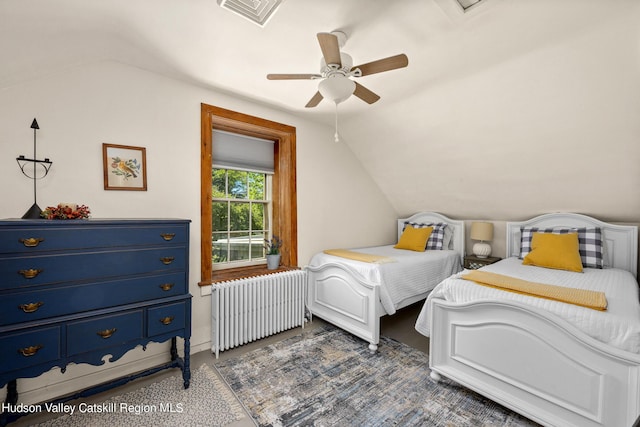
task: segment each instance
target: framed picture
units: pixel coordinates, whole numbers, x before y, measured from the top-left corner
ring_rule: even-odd
[[[102,144],[103,156],[104,190],[120,190],[143,191],[147,191],[146,168],[146,149],[142,147],[108,144]]]

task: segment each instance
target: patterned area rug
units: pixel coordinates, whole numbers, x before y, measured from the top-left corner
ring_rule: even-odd
[[[177,374],[143,388],[113,397],[105,401],[83,407],[81,403],[68,403],[76,408],[74,414],[62,416],[37,425],[49,427],[60,426],[69,427],[160,426],[224,426],[241,419],[248,419],[241,405],[226,385],[208,365],[203,365],[193,371],[189,389],[184,390],[181,374]],[[102,412],[87,412],[93,408]]]
[[[215,363],[216,367],[259,424],[263,426],[388,426],[536,426],[538,425],[475,393],[446,380],[438,383],[429,377],[428,360],[425,354],[408,346],[382,336],[378,352],[372,355],[363,341],[332,326],[316,329],[232,359]]]

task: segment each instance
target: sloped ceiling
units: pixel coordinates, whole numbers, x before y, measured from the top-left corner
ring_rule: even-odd
[[[332,143],[335,107],[324,101],[315,109],[303,108],[317,89],[315,81],[267,81],[266,73],[317,73],[321,56],[315,33],[342,29],[349,37],[343,49],[359,64],[403,52],[409,56],[409,67],[362,78],[358,81],[383,97],[377,104],[368,105],[353,96],[338,107],[340,134],[401,215],[428,208],[463,217],[520,218],[551,210],[576,210],[610,219],[637,220],[640,206],[637,196],[630,205],[619,201],[640,182],[637,170],[640,103],[639,29],[640,2],[633,0],[485,0],[464,15],[455,0],[286,0],[264,29],[219,7],[215,0],[0,0],[0,97],[4,88],[85,63],[113,60],[242,97],[327,124],[327,143]],[[581,162],[583,168],[597,170],[600,178],[586,184],[574,168],[565,169],[565,159]],[[523,169],[541,155],[552,157],[539,167]],[[608,144],[606,156],[587,154],[601,150],[602,144]],[[594,189],[605,199],[588,200]],[[619,193],[606,192],[614,182]]]
[[[316,32],[343,29],[349,34],[349,48],[358,63],[402,52],[406,45],[401,41],[406,35],[393,36],[395,24],[389,20],[388,9],[401,16],[402,10],[395,11],[385,2],[353,1],[286,1],[265,28],[261,28],[219,7],[215,0],[161,1],[144,0],[132,1],[63,0],[54,2],[39,0],[4,0],[0,3],[1,29],[0,51],[4,64],[0,72],[0,88],[40,74],[54,71],[80,63],[105,59],[115,60],[219,89],[226,90],[285,108],[302,111],[307,101],[315,92],[316,82],[268,82],[265,77],[268,72],[298,72],[313,73],[319,70],[321,55],[316,37]],[[389,81],[392,89],[397,82]]]
[[[410,62],[409,68],[365,77],[358,81],[383,96],[375,107],[382,109],[424,89],[424,84],[472,72],[484,62],[491,62],[496,53],[485,59],[485,53],[499,47],[498,54],[507,57],[522,49],[519,42],[493,31],[493,36],[468,40],[468,35],[499,24],[507,31],[518,31],[520,23],[509,19],[512,13],[518,20],[526,8],[510,6],[506,0],[486,0],[476,9],[464,15],[456,0],[405,0],[396,2],[363,0],[286,0],[264,29],[218,6],[216,0],[135,0],[56,0],[3,0],[0,4],[0,53],[4,61],[0,71],[0,88],[44,74],[87,62],[109,59],[238,94],[331,123],[335,108],[325,101],[319,108],[305,111],[304,106],[316,91],[317,81],[266,81],[266,74],[275,72],[294,73],[315,73],[319,71],[321,54],[316,37],[317,32],[340,30],[348,35],[344,51],[352,55],[356,64],[406,52]],[[355,98],[340,105],[341,114],[365,114],[372,108]],[[560,27],[568,23],[561,19],[558,28],[545,28],[549,38],[557,37],[557,32],[572,33],[573,29]],[[582,19],[571,26],[591,24]],[[572,7],[555,8],[571,13]],[[568,4],[576,4],[577,0],[563,0]]]

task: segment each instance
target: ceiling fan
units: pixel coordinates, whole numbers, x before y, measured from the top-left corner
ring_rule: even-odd
[[[268,74],[266,79],[273,80],[312,79],[321,80],[318,86],[318,90],[305,107],[309,108],[317,106],[324,98],[333,101],[336,105],[350,97],[352,94],[369,104],[373,104],[380,99],[380,96],[358,83],[352,80],[351,77],[359,78],[360,77],[405,67],[409,64],[406,54],[401,54],[359,65],[352,67],[352,57],[340,50],[346,41],[346,33],[339,31],[329,33],[323,32],[317,34],[318,39],[323,56],[320,73],[316,74]]]

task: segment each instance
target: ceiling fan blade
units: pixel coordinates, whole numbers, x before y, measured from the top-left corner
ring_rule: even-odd
[[[326,64],[336,64],[342,67],[340,53],[339,42],[337,36],[333,34],[329,33],[318,33],[317,36]]]
[[[352,69],[360,69],[362,77],[363,76],[383,72],[400,68],[406,67],[408,64],[408,57],[404,54],[400,54],[394,56],[374,61],[364,64],[352,67]]]
[[[353,94],[369,104],[373,104],[380,99],[380,96],[371,91],[360,84],[356,82],[356,86],[355,90]]]
[[[307,108],[311,108],[316,106],[322,101],[323,97],[320,92],[316,92],[316,93],[311,99],[305,106]]]
[[[321,78],[322,76],[318,74],[268,74],[266,79],[273,80],[285,80],[302,79],[306,79]]]

